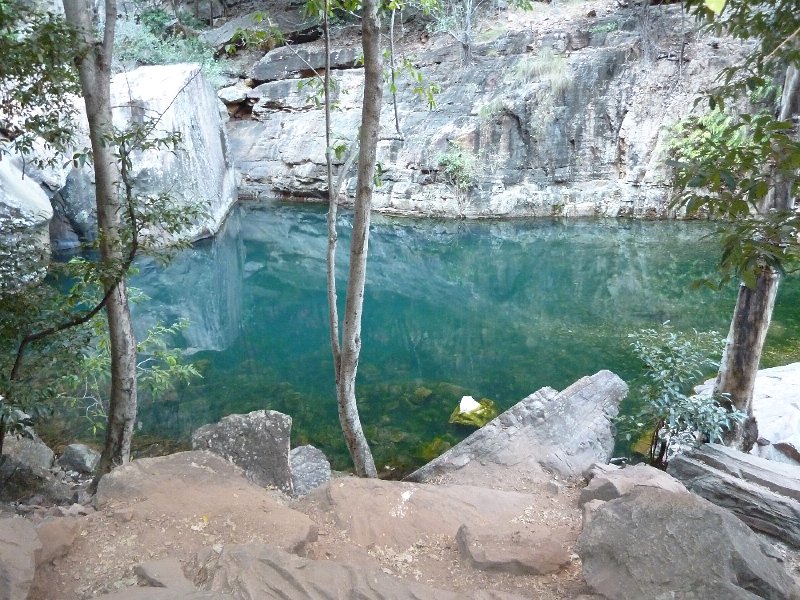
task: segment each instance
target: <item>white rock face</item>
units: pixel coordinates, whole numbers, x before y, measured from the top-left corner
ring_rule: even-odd
[[[237,197],[237,178],[224,125],[227,114],[218,99],[216,93],[194,63],[143,67],[113,77],[111,88],[111,100],[115,127],[122,129],[132,123],[141,123],[146,119],[159,119],[152,137],[162,137],[171,132],[180,133],[181,141],[177,151],[151,150],[133,155],[133,178],[136,193],[169,193],[181,207],[202,203],[207,215],[192,226],[184,235],[192,240],[216,233]],[[66,183],[53,199],[56,210],[56,225],[53,229],[55,246],[64,248],[76,245],[79,239],[93,239],[96,220],[94,213],[93,174],[90,169],[72,170],[66,178]],[[76,144],[78,148],[89,146],[85,131]]]
[[[49,244],[48,225],[53,213],[49,200],[38,184],[29,177],[24,177],[20,159],[7,156],[0,160],[0,250],[1,264],[10,271],[0,273],[0,278],[3,286],[21,284],[21,277],[36,278],[41,274],[39,267],[49,254]]]
[[[482,408],[480,404],[471,396],[463,396],[460,402],[459,407],[459,413],[465,414],[473,412]]]
[[[111,91],[115,125],[122,127],[131,122],[139,122],[144,118],[160,118],[155,132],[163,134],[177,131],[181,136],[181,144],[176,154],[168,151],[147,152],[134,158],[136,184],[144,190],[167,191],[179,202],[187,205],[198,202],[207,203],[208,219],[196,224],[187,235],[192,238],[204,237],[217,231],[230,208],[237,199],[237,183],[217,94],[194,63],[173,65],[143,67],[113,77]]]

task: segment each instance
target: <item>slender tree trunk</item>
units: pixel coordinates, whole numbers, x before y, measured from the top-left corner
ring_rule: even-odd
[[[392,8],[390,22],[390,41],[389,50],[390,62],[391,84],[391,90],[396,132],[401,139],[403,137],[399,121],[396,82],[395,51],[394,37],[395,25],[395,20],[396,10]]]
[[[752,403],[754,384],[764,343],[769,326],[780,277],[768,267],[758,276],[754,289],[741,284],[715,387],[715,393],[726,395],[733,407],[746,413],[748,417],[741,426],[730,432],[725,442],[747,452],[751,449],[758,436],[757,424],[752,412]]]
[[[770,323],[779,283],[779,274],[766,267],[757,277],[755,287],[751,289],[741,284],[714,392],[727,395],[733,407],[745,412],[748,416],[744,423],[730,432],[726,439],[727,443],[747,452],[751,449],[758,437],[757,423],[752,410],[753,390],[765,339]],[[771,188],[760,210],[763,214],[771,210],[788,211],[794,209],[794,200],[791,191],[796,174],[776,171],[772,175]],[[791,121],[795,115],[800,114],[800,73],[796,67],[790,66],[787,70],[778,118],[785,121]]]
[[[358,475],[364,477],[376,477],[377,473],[371,453],[362,429],[356,402],[355,386],[361,343],[361,323],[365,285],[372,197],[383,90],[379,21],[376,0],[365,0],[363,4],[362,25],[362,39],[364,58],[365,78],[354,216],[347,290],[342,337],[337,394],[340,420],[344,436]]]
[[[112,271],[125,262],[120,233],[122,210],[119,194],[119,170],[110,140],[113,132],[113,126],[110,102],[110,84],[112,51],[117,10],[115,0],[105,0],[105,22],[102,42],[96,39],[92,11],[87,0],[63,0],[66,20],[78,29],[87,50],[78,61],[78,70],[87,113],[95,176],[97,215],[100,244],[100,260]],[[109,412],[105,443],[98,469],[98,478],[116,466],[128,462],[137,404],[136,373],[136,343],[128,303],[128,295],[125,281],[114,282],[114,276],[109,276],[105,291],[110,293],[106,306],[109,330],[111,361],[111,382],[109,396]]]

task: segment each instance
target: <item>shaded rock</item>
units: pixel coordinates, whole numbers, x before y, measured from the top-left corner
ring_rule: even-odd
[[[705,444],[699,448],[673,458],[669,463],[668,472],[684,483],[689,490],[732,512],[753,529],[767,533],[800,548],[800,467],[768,460],[716,444]]]
[[[234,598],[268,600],[339,600],[345,598],[357,598],[361,600],[456,600],[460,599],[487,600],[511,600],[520,598],[511,594],[488,592],[457,593],[435,589],[419,583],[399,580],[377,570],[340,564],[330,561],[315,561],[290,555],[261,544],[225,546],[220,554],[213,551],[201,552],[198,556],[198,581],[204,589],[231,594]]]
[[[270,32],[274,28],[279,29],[284,42],[301,43],[312,41],[320,37],[321,33],[320,24],[312,19],[303,19],[298,11],[296,15],[272,15],[268,18],[262,19],[257,18],[258,13],[252,13],[234,18],[219,27],[201,32],[200,37],[210,46],[219,52],[224,50],[226,45],[237,42],[237,31],[241,29],[255,31]],[[276,45],[281,45],[280,40],[275,39]]]
[[[162,457],[136,460],[115,469],[100,480],[95,500],[98,509],[113,515],[120,515],[120,520],[141,529],[139,537],[145,545],[159,546],[163,541],[163,531],[148,518],[151,513],[181,520],[192,519],[186,533],[205,540],[210,536],[225,536],[231,528],[229,507],[231,502],[253,506],[252,511],[241,516],[235,524],[237,530],[252,536],[256,532],[262,540],[289,552],[303,553],[307,545],[317,538],[317,527],[309,517],[284,505],[271,494],[247,480],[242,470],[211,452],[184,452]]]
[[[42,547],[36,554],[36,566],[46,564],[67,554],[72,546],[81,529],[81,523],[79,519],[66,517],[67,518],[48,518],[35,527]]]
[[[194,589],[190,590],[175,590],[164,588],[140,587],[133,587],[122,591],[100,596],[103,600],[234,600],[234,597],[229,595],[215,592],[203,591]]]
[[[578,504],[582,506],[588,502],[594,500],[608,501],[624,495],[639,487],[651,487],[676,492],[686,492],[685,486],[679,481],[665,472],[642,463],[618,468],[610,469],[604,465],[599,469],[593,469],[590,473],[591,479],[589,483],[581,492]]]
[[[275,487],[288,494],[293,492],[289,459],[292,419],[288,415],[275,411],[260,410],[245,414],[236,414],[227,416],[215,424],[206,425],[194,431],[192,435],[192,449],[209,450],[215,453],[243,469],[249,479],[258,485],[266,487]]]
[[[39,503],[48,503],[63,504],[72,502],[73,490],[57,478],[51,469],[54,458],[52,451],[37,437],[29,438],[16,438],[7,435],[4,444],[3,453],[0,459],[0,500],[13,501],[25,500],[39,495]]]
[[[152,561],[138,565],[134,568],[134,572],[147,586],[161,588],[167,588],[171,590],[185,590],[190,591],[195,589],[193,584],[186,578],[179,560],[175,558],[167,558],[159,560]]]
[[[59,457],[58,462],[64,469],[76,471],[80,473],[87,474],[93,473],[100,459],[100,453],[89,447],[83,444],[70,444],[64,450],[61,456]]]
[[[312,75],[314,71],[324,70],[326,63],[326,57],[323,50],[284,46],[270,51],[251,68],[250,76],[254,81],[265,82]],[[356,68],[361,52],[360,47],[331,49],[330,59],[331,69],[347,69]]]
[[[582,520],[584,527],[585,527],[593,517],[598,508],[602,507],[606,501],[603,500],[596,499],[594,500],[590,500],[586,502],[582,505]]]
[[[25,600],[32,585],[36,566],[35,556],[41,549],[41,544],[32,523],[24,518],[17,517],[0,519],[0,600]]]
[[[290,451],[290,461],[293,490],[295,495],[304,495],[323,484],[331,479],[331,469],[329,461],[322,451],[310,445],[296,447]]]
[[[467,525],[462,525],[457,532],[456,539],[460,552],[476,568],[487,571],[498,571],[516,574],[539,575],[555,572],[570,563],[569,545],[574,542],[574,534],[568,529],[537,528],[532,530],[519,528],[500,532],[497,528],[487,531],[475,531]]]
[[[619,377],[608,371],[601,371],[590,377],[584,377],[560,393],[550,388],[544,388],[527,397],[455,446],[408,477],[411,481],[426,481],[444,474],[454,477],[459,470],[474,463],[491,464],[490,471],[496,474],[497,469],[512,468],[516,471],[541,471],[545,469],[564,477],[577,478],[595,462],[608,462],[614,445],[613,420],[618,411],[619,404],[627,392],[627,386]]]
[[[577,550],[583,562],[584,577],[593,590],[613,600],[640,600],[644,598],[702,598],[708,600],[752,599],[758,597],[779,600],[800,598],[800,591],[782,564],[765,554],[759,539],[732,514],[695,495],[643,487],[620,498],[607,502],[598,509],[579,537]]]
[[[405,548],[429,536],[442,535],[454,538],[461,525],[465,524],[476,530],[483,530],[499,522],[508,522],[520,517],[533,501],[532,497],[526,494],[461,485],[443,486],[353,478],[336,478],[306,497],[332,513],[337,524],[355,543],[366,547],[372,544]]]
[[[250,88],[240,85],[236,85],[223,88],[217,92],[218,96],[226,105],[231,104],[237,104],[243,102],[247,99]]]

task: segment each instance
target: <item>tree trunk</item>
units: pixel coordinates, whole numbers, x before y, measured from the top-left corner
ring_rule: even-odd
[[[748,417],[742,425],[733,429],[726,437],[726,442],[748,453],[758,437],[757,423],[752,410],[753,390],[765,339],[771,318],[779,283],[779,274],[770,268],[766,268],[757,276],[755,288],[751,289],[741,284],[715,387],[715,393],[727,394],[733,407],[747,413]],[[760,210],[763,214],[772,210],[789,211],[794,208],[794,200],[791,191],[796,174],[783,172],[775,170],[772,175],[771,187]],[[795,115],[800,114],[800,73],[796,67],[790,65],[787,69],[779,114],[780,120],[791,121]]]
[[[125,263],[120,233],[122,209],[119,194],[120,174],[111,143],[113,126],[110,102],[110,84],[112,51],[117,10],[115,0],[105,0],[105,22],[102,42],[96,39],[92,11],[87,0],[63,0],[66,20],[77,28],[87,50],[78,61],[78,70],[87,113],[95,176],[98,234],[100,242],[100,260],[111,273]],[[108,321],[111,359],[111,381],[109,397],[109,412],[105,443],[97,473],[98,479],[112,468],[129,461],[131,440],[136,416],[137,395],[136,382],[136,343],[129,310],[127,289],[124,279],[118,282],[109,274],[105,292],[111,291],[106,307]]]
[[[362,429],[357,407],[355,392],[355,384],[361,344],[361,323],[365,285],[372,197],[383,90],[383,82],[379,24],[376,0],[365,0],[363,4],[362,31],[365,77],[356,192],[347,290],[342,337],[337,394],[340,420],[345,440],[353,460],[357,475],[364,477],[376,477],[377,473],[371,453]]]
[[[741,284],[715,387],[715,394],[725,394],[733,407],[746,413],[748,417],[744,423],[730,432],[725,442],[747,452],[751,449],[757,438],[757,425],[752,414],[752,402],[755,379],[759,366],[759,362],[771,317],[779,282],[778,274],[767,268],[758,276],[754,289]]]

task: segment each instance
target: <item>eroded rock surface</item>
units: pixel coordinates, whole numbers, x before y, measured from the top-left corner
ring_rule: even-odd
[[[589,473],[590,483],[581,491],[579,502],[581,506],[594,500],[608,501],[622,496],[639,487],[647,487],[666,490],[674,492],[687,492],[685,486],[679,481],[665,472],[642,463],[621,468],[611,465],[595,465]]]
[[[757,597],[780,600],[800,598],[800,589],[781,563],[765,552],[766,546],[734,515],[695,495],[650,488],[639,488],[598,508],[578,539],[578,552],[582,560],[586,581],[594,590],[612,600],[640,600],[644,598],[702,598],[708,600],[752,600]]]
[[[33,581],[36,563],[35,556],[41,549],[41,544],[37,535],[36,530],[31,522],[23,518],[16,517],[0,519],[0,600],[26,600]]]
[[[427,481],[446,474],[448,481],[457,482],[462,478],[474,478],[473,469],[491,470],[494,477],[506,470],[531,473],[533,477],[544,478],[544,469],[566,478],[579,478],[595,462],[609,462],[615,439],[612,421],[619,409],[619,404],[627,393],[627,386],[619,377],[608,371],[601,371],[590,377],[584,377],[560,393],[550,388],[544,388],[527,397],[455,446],[408,477],[414,481]]]
[[[295,448],[290,451],[291,474],[294,494],[300,496],[307,494],[314,489],[322,485],[331,479],[331,468],[330,463],[324,453],[313,446],[307,445]]]

